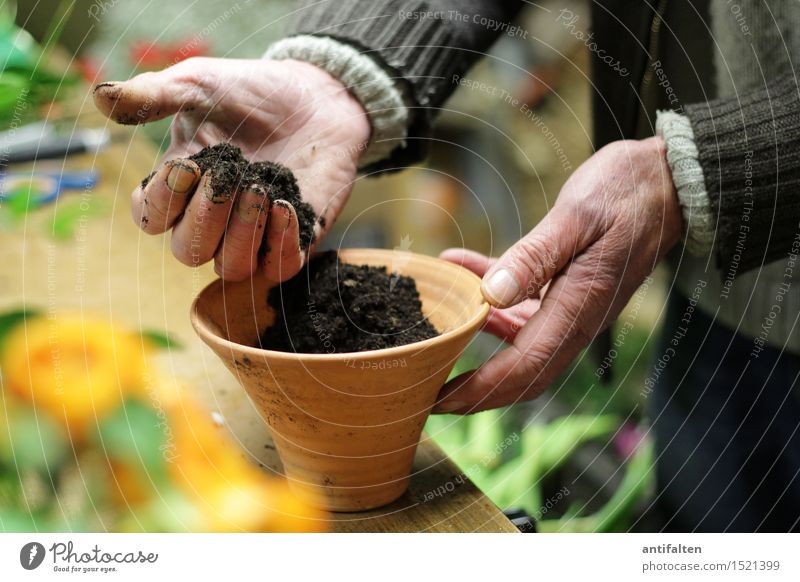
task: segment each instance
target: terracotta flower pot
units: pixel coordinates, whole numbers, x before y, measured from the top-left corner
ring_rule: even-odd
[[[316,494],[326,508],[335,511],[359,511],[381,506],[397,499],[406,489],[415,451],[424,425],[439,391],[460,354],[485,319],[489,309],[480,292],[480,279],[462,267],[428,256],[388,250],[356,249],[339,251],[343,262],[384,266],[415,278],[422,300],[424,313],[442,334],[438,337],[394,348],[354,353],[296,354],[252,348],[275,317],[266,300],[270,283],[262,278],[235,283],[215,281],[201,292],[192,306],[191,319],[198,334],[236,375],[268,424],[292,487]]]

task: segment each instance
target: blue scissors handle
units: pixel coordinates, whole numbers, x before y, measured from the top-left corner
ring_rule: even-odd
[[[49,172],[19,173],[0,173],[0,201],[8,199],[9,194],[21,186],[28,186],[35,187],[40,194],[35,201],[38,205],[47,204],[57,199],[63,190],[85,190],[93,188],[98,182],[98,172],[92,171]]]

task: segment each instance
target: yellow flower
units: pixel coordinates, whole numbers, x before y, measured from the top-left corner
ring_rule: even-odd
[[[126,395],[143,392],[146,375],[145,351],[137,336],[115,330],[105,321],[79,315],[66,314],[51,318],[36,318],[16,327],[7,337],[0,363],[5,385],[17,397],[32,404],[66,426],[74,440],[81,440],[98,419],[120,404]]]
[[[248,460],[222,428],[215,425],[210,416],[189,402],[174,403],[168,413],[174,439],[174,445],[169,471],[177,485],[191,496],[200,507],[205,517],[204,531],[298,532],[321,531],[325,529],[324,512],[314,508],[311,500],[302,497],[290,490],[286,481],[266,474]]]

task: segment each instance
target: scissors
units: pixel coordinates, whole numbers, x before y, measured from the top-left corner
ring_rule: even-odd
[[[13,172],[9,173],[0,173],[0,202],[6,201],[18,195],[27,193],[32,206],[42,206],[53,202],[66,190],[87,190],[92,188],[97,184],[99,177],[96,171],[46,172],[20,173]]]

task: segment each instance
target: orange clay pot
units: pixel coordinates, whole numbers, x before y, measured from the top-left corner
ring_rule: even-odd
[[[196,331],[237,377],[269,426],[292,488],[321,500],[325,508],[334,511],[360,511],[390,503],[404,493],[423,426],[452,367],[488,314],[489,306],[482,298],[479,278],[462,267],[432,257],[389,250],[355,249],[340,251],[340,258],[347,263],[383,266],[414,278],[422,299],[423,311],[442,335],[424,341],[388,349],[351,353],[299,354],[265,350],[252,347],[275,318],[266,300],[270,283],[262,277],[235,283],[216,281],[202,291],[192,305],[191,319]]]

